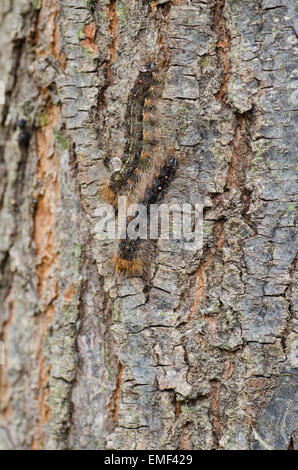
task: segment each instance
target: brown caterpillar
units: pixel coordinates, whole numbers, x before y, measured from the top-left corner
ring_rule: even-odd
[[[163,161],[162,165],[156,161],[154,167],[143,176],[135,192],[131,197],[131,201],[136,200],[147,208],[147,220],[150,224],[150,204],[157,204],[162,200],[175,176],[178,166],[178,159],[174,157],[170,156]],[[141,275],[147,270],[150,263],[148,257],[148,242],[140,238],[132,239],[127,238],[119,242],[117,254],[111,259],[116,273],[133,276]]]
[[[156,96],[159,95],[162,87],[162,74],[157,72],[157,68],[154,62],[149,62],[142,68],[136,81],[129,95],[125,120],[125,131],[126,143],[122,159],[122,165],[120,169],[112,174],[110,181],[103,189],[102,193],[105,200],[114,205],[118,195],[133,190],[139,177],[139,173],[145,170],[151,160],[151,154],[155,151],[154,147],[156,144],[156,136],[152,129],[154,123],[154,119],[152,113]]]

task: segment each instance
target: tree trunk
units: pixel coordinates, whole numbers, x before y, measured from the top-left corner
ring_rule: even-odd
[[[61,0],[1,0],[0,77],[5,89],[5,105],[1,105],[0,180],[0,341],[3,363],[0,367],[0,449],[292,449],[298,446],[295,430],[294,399],[296,351],[294,290],[295,258],[294,224],[295,202],[295,160],[293,115],[297,99],[294,68],[295,23],[294,0]],[[111,272],[110,245],[97,237],[98,207],[102,202],[102,188],[110,179],[113,157],[121,158],[127,143],[144,148],[137,115],[129,105],[134,88],[140,81],[140,74],[151,61],[156,73],[151,74],[153,103],[150,109],[149,150],[153,156],[172,153],[181,163],[163,201],[193,202],[201,198],[204,208],[204,237],[202,250],[185,251],[180,243],[158,240],[151,255],[148,276],[121,277]],[[139,102],[139,119],[143,119],[144,103]]]

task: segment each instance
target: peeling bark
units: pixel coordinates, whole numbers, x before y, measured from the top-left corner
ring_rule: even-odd
[[[5,104],[0,106],[1,119],[0,154],[0,340],[4,345],[6,364],[0,366],[0,449],[296,449],[295,384],[297,362],[296,311],[295,173],[294,114],[296,104],[294,48],[297,38],[293,0],[180,0],[166,1],[118,0],[20,1],[4,0],[0,7],[0,78],[5,84]],[[103,188],[111,174],[109,163],[113,157],[121,157],[126,141],[125,123],[128,98],[141,69],[150,57],[164,65],[165,80],[151,110],[158,142],[151,152],[164,152],[170,147],[183,156],[183,163],[163,202],[194,203],[201,199],[204,206],[204,249],[187,253],[181,244],[159,239],[155,245],[149,279],[114,277],[109,267],[109,253],[114,246],[96,238],[97,212]],[[19,119],[27,120],[22,128]]]

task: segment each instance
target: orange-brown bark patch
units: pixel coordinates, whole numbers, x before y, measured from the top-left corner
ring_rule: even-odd
[[[191,310],[191,316],[197,311],[200,304],[203,300],[205,295],[206,279],[206,274],[205,272],[207,267],[211,264],[212,260],[212,256],[209,250],[206,254],[205,260],[201,265],[197,271],[196,274],[196,288],[195,301],[193,306]]]
[[[218,0],[216,3],[214,12],[212,25],[214,30],[217,35],[217,39],[216,46],[223,69],[223,81],[221,86],[219,90],[215,96],[218,101],[226,102],[227,95],[227,86],[229,81],[231,77],[231,66],[228,54],[230,50],[231,42],[230,36],[226,26],[225,19],[223,13],[224,8],[225,4],[225,0]]]
[[[111,0],[109,5],[108,7],[108,11],[107,15],[109,22],[109,31],[111,38],[110,46],[109,47],[110,55],[109,62],[107,66],[107,77],[110,85],[111,83],[112,85],[112,74],[110,64],[115,60],[116,54],[116,47],[118,36],[117,37],[118,27],[118,20],[116,6],[116,0]]]
[[[0,425],[2,420],[6,421],[8,422],[13,411],[11,407],[10,400],[11,391],[7,376],[6,369],[6,364],[0,364]],[[14,303],[11,291],[6,299],[9,309],[9,316],[7,320],[2,327],[2,331],[1,340],[4,346],[4,360],[7,361],[7,346],[9,330],[13,322],[14,316]]]
[[[59,175],[59,165],[55,150],[55,142],[54,129],[58,121],[58,110],[49,100],[44,112],[47,117],[47,123],[36,131],[36,151],[37,155],[36,186],[39,192],[33,218],[34,228],[33,234],[36,250],[36,276],[38,281],[37,288],[41,313],[37,320],[38,337],[37,352],[37,360],[39,371],[38,403],[39,411],[37,430],[37,435],[32,443],[32,449],[43,449],[43,426],[49,421],[50,411],[48,404],[48,384],[50,368],[46,363],[43,353],[43,344],[55,312],[54,301],[58,296],[59,291],[57,277],[59,262],[58,251],[56,245],[56,235],[57,213],[60,198]]]
[[[192,450],[192,443],[190,438],[188,429],[189,427],[189,423],[187,423],[183,426],[182,431],[182,433],[180,446],[180,450]]]
[[[118,410],[119,412],[119,406],[121,394],[121,389],[123,370],[123,366],[120,362],[118,365],[118,371],[116,381],[116,387],[113,394],[114,407],[113,412],[113,418],[114,422],[118,423],[119,419]]]
[[[212,380],[211,385],[211,401],[210,414],[214,432],[214,448],[218,448],[219,443],[221,435],[221,431],[222,423],[221,425],[220,407],[218,397],[218,382]]]

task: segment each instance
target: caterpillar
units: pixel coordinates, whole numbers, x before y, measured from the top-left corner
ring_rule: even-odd
[[[147,210],[147,220],[150,224],[150,205],[159,203],[163,198],[167,192],[170,185],[176,174],[178,166],[178,159],[172,156],[168,156],[159,167],[157,160],[150,171],[144,174],[134,194],[132,195],[131,200],[138,201],[139,204],[146,206]],[[132,239],[127,238],[120,241],[116,255],[111,259],[116,273],[133,276],[142,275],[147,270],[150,263],[149,256],[149,249],[148,242],[140,238]]]
[[[125,119],[125,138],[126,142],[121,163],[121,168],[114,172],[111,177],[109,183],[104,186],[102,193],[105,200],[114,205],[116,202],[118,195],[123,194],[128,191],[132,191],[138,180],[140,172],[144,171],[150,162],[152,152],[157,151],[154,148],[157,142],[152,128],[154,121],[152,110],[154,106],[154,101],[157,95],[159,95],[162,87],[162,79],[163,75],[157,71],[157,65],[153,62],[148,62],[141,70],[133,87],[129,95]]]

